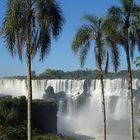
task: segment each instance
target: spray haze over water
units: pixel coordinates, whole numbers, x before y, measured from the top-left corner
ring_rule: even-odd
[[[102,140],[102,121],[101,102],[100,81],[98,80],[40,80],[33,80],[33,99],[42,99],[44,92],[49,86],[53,87],[55,94],[62,92],[66,93],[65,100],[61,97],[59,101],[58,118],[58,133],[70,135],[74,135],[79,137],[79,139],[83,140],[96,138],[98,140]],[[129,123],[130,114],[129,111],[130,104],[129,99],[127,88],[127,80],[123,79],[115,79],[111,80],[107,79],[105,81],[104,79],[105,87],[106,111],[107,111],[107,134],[108,140],[128,140],[130,132]],[[26,80],[16,80],[0,79],[0,94],[6,94],[14,96],[18,96],[25,95],[27,90],[26,84]],[[135,129],[135,135],[137,139],[139,137],[140,121],[139,117],[140,113],[140,90],[139,92],[140,84],[140,80],[134,78],[133,82],[134,100]],[[65,112],[64,110],[65,107]]]

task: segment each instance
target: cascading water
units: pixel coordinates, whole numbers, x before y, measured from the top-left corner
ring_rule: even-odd
[[[63,91],[66,95],[65,100],[61,99],[59,102],[58,119],[58,132],[63,134],[72,135],[83,135],[83,140],[90,139],[84,135],[91,137],[95,137],[100,140],[102,133],[102,120],[101,103],[100,80],[93,80],[89,81],[85,80],[33,80],[33,99],[41,99],[43,96],[45,90],[50,86],[54,88],[54,93],[58,93]],[[130,105],[128,93],[127,88],[127,79],[115,79],[111,80],[107,79],[105,81],[104,79],[105,89],[106,108],[107,114],[107,132],[108,140],[129,140],[129,136],[130,132],[129,123],[130,114],[129,113]],[[24,80],[18,80],[0,79],[0,94],[7,95],[17,96],[26,95],[27,90],[26,81]],[[139,117],[140,117],[140,79],[133,79],[134,103],[135,127],[135,134],[138,138],[140,127],[140,121]],[[64,106],[66,106],[67,109],[64,109]]]

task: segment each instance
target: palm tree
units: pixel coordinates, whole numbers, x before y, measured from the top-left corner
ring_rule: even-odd
[[[76,54],[79,53],[80,59],[80,63],[83,68],[87,55],[87,54],[90,48],[93,47],[94,52],[99,75],[99,77],[101,85],[101,93],[103,120],[103,132],[104,140],[106,140],[106,113],[105,102],[104,89],[104,85],[103,78],[104,74],[103,70],[103,66],[105,66],[105,71],[107,74],[109,62],[109,51],[110,51],[113,57],[112,56],[112,60],[115,70],[117,70],[119,65],[119,59],[117,59],[118,53],[119,53],[115,44],[116,43],[112,41],[112,43],[108,40],[111,40],[111,38],[106,36],[106,28],[107,28],[104,23],[104,20],[101,18],[96,17],[91,15],[86,15],[82,18],[84,19],[86,23],[80,27],[80,28],[76,34],[72,44],[72,49]],[[107,44],[111,47],[106,47],[106,45]]]
[[[28,112],[27,114],[28,118],[27,120],[28,124],[27,126],[28,140],[32,139],[32,126],[31,122],[32,116],[31,114],[32,110],[32,96],[31,65],[31,61],[34,57],[38,50],[40,54],[40,60],[44,60],[45,55],[48,55],[50,51],[50,47],[52,38],[56,39],[59,35],[62,29],[62,24],[63,26],[64,20],[63,15],[58,3],[54,0],[8,0],[6,13],[3,24],[2,31],[3,35],[5,39],[7,49],[8,49],[12,56],[14,56],[17,51],[20,59],[22,61],[22,57],[25,47],[26,51],[27,71],[27,76],[28,98],[28,109],[27,107]]]
[[[121,0],[122,7],[112,6],[109,10],[108,15],[109,19],[117,19],[115,24],[118,24],[117,28],[114,28],[114,33],[116,33],[112,36],[117,40],[119,45],[123,46],[123,47],[125,51],[127,63],[128,79],[128,93],[130,100],[130,112],[131,116],[130,118],[131,136],[131,140],[134,140],[134,118],[133,99],[132,80],[131,61],[130,57],[131,58],[133,59],[134,54],[134,50],[137,45],[138,45],[138,50],[140,51],[140,12],[140,7],[135,4],[134,0]]]

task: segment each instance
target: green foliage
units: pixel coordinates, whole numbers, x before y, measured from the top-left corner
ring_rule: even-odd
[[[19,98],[13,98],[10,96],[5,96],[0,98],[0,140],[26,140],[26,132],[27,134],[26,126],[27,120],[26,122],[27,114],[27,102],[25,97],[24,96]],[[34,134],[55,133],[57,132],[57,116],[56,118],[57,111],[57,107],[55,103],[41,100],[33,100],[32,120],[33,132]],[[41,120],[40,118],[41,116]]]
[[[27,137],[26,132],[26,125],[24,124],[22,125],[21,125],[14,127],[9,127],[3,128],[5,127],[1,128],[0,129],[0,140],[26,140]]]
[[[140,36],[139,32],[140,28],[140,6],[136,4],[134,0],[121,0],[121,7],[113,6],[108,10],[108,14],[109,22],[113,24],[106,24],[110,27],[114,27],[109,29],[112,30],[113,34],[112,35],[113,40],[117,41],[117,44],[121,45],[124,49],[126,53],[129,57],[129,54],[133,60],[134,55],[134,51],[137,46],[139,51],[140,49]]]
[[[138,57],[136,57],[135,61],[136,67],[140,67],[140,56]]]
[[[1,97],[0,100],[0,139],[3,140],[17,140],[21,139],[26,140],[26,99],[25,97],[17,98],[13,98],[9,96],[5,96],[7,97]]]
[[[35,78],[40,79],[92,79],[90,80],[94,79],[98,79],[98,70],[83,70],[71,71],[71,72],[69,71],[65,72],[61,70],[58,70],[58,73],[57,70],[49,70],[51,69],[47,70]],[[127,71],[125,70],[123,70],[116,73],[110,72],[109,72],[106,78],[114,79],[119,78],[126,78],[127,76]],[[140,74],[138,70],[133,70],[132,72],[133,78],[140,78]],[[59,72],[60,71],[62,72],[60,77]],[[48,71],[50,72],[47,72]]]
[[[90,79],[94,78],[93,79],[97,78],[97,74],[98,76],[97,72],[98,72],[97,70],[93,71],[89,70],[85,70],[69,71],[65,72],[61,70],[53,70],[47,69],[49,70],[46,70],[41,74],[36,77],[38,79]]]
[[[7,97],[1,97],[0,100],[0,125],[2,125],[4,127],[14,127],[18,125],[20,125],[25,121],[26,115],[25,110],[26,112],[26,98],[24,97],[18,98],[20,99],[16,98],[13,98],[13,99],[9,96],[5,96]]]
[[[43,79],[75,79],[79,80],[86,79],[98,79],[98,70],[82,70],[70,71],[66,71],[66,72],[62,70],[53,70],[49,69],[47,70],[46,70],[42,73],[35,77],[35,79],[40,79],[38,80]],[[127,76],[127,71],[125,70],[121,70],[123,71],[116,72],[118,73],[108,72],[108,76],[107,74],[106,78],[114,79],[119,78],[123,79],[121,78],[126,78]],[[140,78],[140,74],[138,70],[133,70],[132,72],[133,78]],[[12,78],[17,79],[19,78],[15,76],[13,77],[4,77],[6,78],[14,79]],[[24,79],[23,77],[22,79]]]
[[[109,58],[111,58],[113,60],[111,61],[115,70],[116,71],[117,71],[120,63],[119,62],[119,56],[118,58],[119,52],[114,41],[112,41],[112,38],[110,34],[108,34],[108,29],[106,25],[107,25],[104,18],[91,15],[85,15],[82,19],[84,20],[84,24],[80,27],[75,36],[72,43],[72,51],[77,54],[79,54],[80,59],[80,63],[83,68],[85,61],[87,57],[88,52],[91,47],[93,47],[92,50],[94,50],[95,60],[95,61],[97,65],[97,69],[99,70],[100,74],[103,74],[103,66],[105,70],[105,74],[107,74],[109,66]]]
[[[2,27],[2,36],[4,37],[6,44],[7,48],[13,57],[16,52],[17,52],[19,56],[20,59],[22,59],[22,54],[23,56],[25,46],[28,45],[28,46],[30,50],[29,52],[33,59],[36,54],[38,50],[40,54],[40,60],[43,60],[44,56],[49,54],[50,50],[51,40],[53,39],[57,39],[62,29],[62,27],[64,23],[64,19],[61,8],[60,8],[58,3],[54,0],[47,0],[43,1],[37,0],[31,0],[28,2],[21,0],[8,0],[7,5],[6,16],[5,14],[4,21]]]
[[[37,77],[40,78],[46,77],[48,79],[56,79],[57,76],[58,79],[62,79],[64,74],[64,71],[60,70],[54,70],[48,69],[46,70]]]

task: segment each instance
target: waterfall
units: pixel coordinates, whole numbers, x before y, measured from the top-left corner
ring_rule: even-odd
[[[92,137],[96,136],[100,136],[102,131],[102,127],[101,100],[101,96],[100,80],[64,80],[32,80],[33,88],[33,99],[42,99],[45,90],[50,86],[52,86],[54,90],[54,93],[56,93],[64,91],[67,97],[67,112],[64,114],[62,114],[63,107],[64,104],[62,99],[59,104],[58,119],[58,132],[65,134],[72,134],[72,133],[90,136]],[[127,87],[127,79],[115,79],[111,80],[109,79],[104,80],[105,90],[106,107],[107,115],[107,131],[108,135],[129,136],[130,131],[129,124],[129,120],[130,116],[129,112],[130,106],[129,97]],[[26,96],[27,92],[26,80],[8,79],[0,79],[0,94],[3,95],[19,96],[24,95]],[[140,130],[140,79],[133,79],[134,103],[135,127],[135,132],[136,136],[139,135],[138,130]],[[122,140],[126,140],[123,137]],[[109,140],[114,140],[113,138]],[[118,137],[120,140],[122,139]]]

